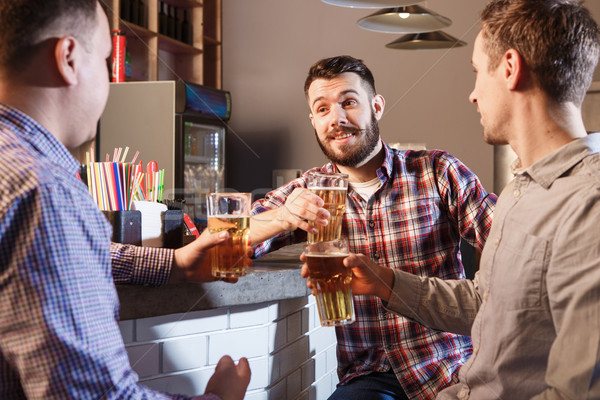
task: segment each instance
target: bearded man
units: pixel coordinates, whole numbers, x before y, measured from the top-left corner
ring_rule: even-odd
[[[310,169],[299,178],[271,192],[254,204],[251,235],[256,257],[285,245],[306,241],[306,232],[317,233],[316,224],[325,225],[329,214],[320,198],[307,189],[307,176],[310,171],[339,172],[349,175],[349,185],[341,236],[348,239],[350,252],[363,254],[383,267],[405,271],[420,276],[447,279],[465,279],[459,248],[461,238],[481,250],[487,238],[497,197],[485,191],[477,177],[456,158],[443,151],[400,151],[389,147],[380,137],[378,123],[384,111],[385,99],[376,92],[373,75],[362,61],[349,56],[339,56],[318,61],[310,69],[304,88],[317,141],[330,162],[319,168]],[[433,399],[438,391],[457,381],[458,370],[473,352],[470,337],[427,329],[417,322],[387,311],[378,296],[354,296],[356,323],[336,328],[339,384],[330,399]]]

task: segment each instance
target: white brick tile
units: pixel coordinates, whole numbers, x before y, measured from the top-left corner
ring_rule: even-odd
[[[260,328],[239,330],[213,334],[209,335],[209,364],[214,365],[224,355],[229,355],[234,359],[238,359],[242,357],[252,358],[253,357],[259,357],[268,355],[268,327],[266,326]]]
[[[301,369],[297,369],[287,376],[286,381],[286,391],[287,399],[293,399],[301,392],[302,388],[302,378]]]
[[[140,319],[136,320],[136,340],[141,341],[153,340],[193,334],[213,331],[227,329],[227,309],[214,309],[216,310],[197,311],[184,314],[174,314],[163,316]]]
[[[317,381],[329,373],[328,365],[327,360],[328,362],[327,353],[323,352],[313,357],[314,363],[314,369],[315,379],[312,381]]]
[[[208,357],[207,350],[207,336],[191,336],[165,341],[162,345],[162,372],[168,373],[207,366]]]
[[[313,384],[314,391],[311,394],[311,399],[318,400],[327,400],[330,395],[332,394],[336,387],[331,385],[331,376],[327,375]],[[314,393],[314,398],[312,395]]]
[[[316,380],[315,369],[315,360],[311,358],[308,362],[303,365],[301,369],[302,371],[302,387],[301,385],[302,390],[306,390]]]
[[[299,310],[305,307],[307,303],[306,297],[300,297],[300,298],[281,300],[279,303],[278,317],[281,318]]]
[[[152,379],[140,380],[140,383],[144,384],[152,389],[169,393],[173,393],[184,394],[190,396],[196,396],[204,393],[208,381],[214,372],[214,366],[202,369],[179,374],[167,375]]]
[[[118,324],[124,343],[127,344],[132,343],[134,340],[134,320],[128,320],[124,321],[120,321]]]
[[[276,322],[271,323],[268,328],[269,332],[269,352],[275,351],[283,346],[287,343],[287,317]]]
[[[335,328],[331,327],[321,327],[312,331],[308,334],[309,340],[309,351],[313,353],[313,354],[317,354],[325,350],[333,344],[336,344]]]
[[[284,378],[283,380],[279,382],[269,389],[268,399],[271,400],[282,400],[286,399],[286,381]]]
[[[327,371],[329,372],[333,371],[337,371],[337,361],[336,350],[336,346],[331,346],[331,347],[327,349],[326,354],[327,352]]]
[[[310,321],[310,312],[309,307],[305,307],[305,308],[301,310],[302,318],[302,324],[301,329],[303,333],[309,332],[312,329]]]
[[[309,394],[308,390],[304,390],[306,391],[301,392],[298,396],[293,399],[295,400],[309,400]]]
[[[332,373],[330,374],[331,378],[331,384],[332,390],[335,390],[336,386],[339,382],[339,378],[337,374],[338,373]]]
[[[302,310],[290,314],[287,318],[287,342],[292,341],[296,339],[301,336],[302,332],[301,330],[302,326]]]
[[[268,400],[268,392],[265,390],[261,390],[259,391],[248,391],[245,396],[243,400]]]
[[[280,370],[281,376],[285,376],[297,368],[309,358],[308,343],[308,338],[305,336],[287,346],[280,351]]]
[[[307,308],[309,312],[309,324],[310,330],[315,329],[321,327],[320,319],[319,316],[316,304],[312,304],[307,307]]]
[[[159,343],[149,343],[151,344],[137,345],[132,345],[126,346],[126,349],[132,369],[141,377],[155,375],[159,373]]]
[[[280,379],[281,376],[280,371],[280,362],[281,358],[280,354],[274,354],[269,356],[269,364],[270,372],[269,381],[269,385],[274,383],[275,382]]]
[[[268,381],[269,371],[269,363],[267,357],[261,357],[263,358],[253,359],[249,360],[249,363],[251,371],[251,379],[247,390],[261,389],[267,387],[269,383]]]
[[[267,303],[261,303],[263,304],[236,306],[230,308],[230,327],[232,329],[265,324],[269,322],[269,307]]]
[[[270,302],[268,308],[269,312],[269,320],[272,321],[279,319],[279,302],[272,302],[271,304]]]

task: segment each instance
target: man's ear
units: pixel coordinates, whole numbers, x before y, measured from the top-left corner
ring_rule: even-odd
[[[385,99],[380,95],[378,94],[373,97],[372,101],[372,105],[376,119],[378,120],[382,117],[385,106]]]
[[[314,128],[315,128],[315,124],[314,120],[313,115],[312,113],[309,113],[309,117],[311,121],[311,123],[313,127]]]
[[[526,79],[526,67],[522,56],[514,49],[508,49],[503,57],[502,62],[504,78],[507,85],[507,89],[512,90],[517,89],[520,85],[524,84],[524,80]]]
[[[78,73],[81,52],[79,48],[81,46],[76,39],[70,36],[59,38],[55,48],[55,61],[59,74],[67,85],[75,85],[78,81],[77,77]]]

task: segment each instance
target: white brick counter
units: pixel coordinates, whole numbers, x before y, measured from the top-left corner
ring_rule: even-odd
[[[243,356],[248,358],[253,375],[245,398],[249,400],[287,400],[304,399],[317,400],[326,399],[332,392],[337,382],[334,328],[325,328],[320,326],[314,298],[311,294],[305,297],[198,311],[122,321],[120,326],[133,369],[139,374],[141,383],[157,390],[192,395],[202,394],[218,360],[226,353],[236,360]]]

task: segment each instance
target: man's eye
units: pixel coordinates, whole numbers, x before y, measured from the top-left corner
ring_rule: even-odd
[[[347,100],[343,102],[343,105],[346,106],[352,106],[356,104],[356,101],[354,100]]]

